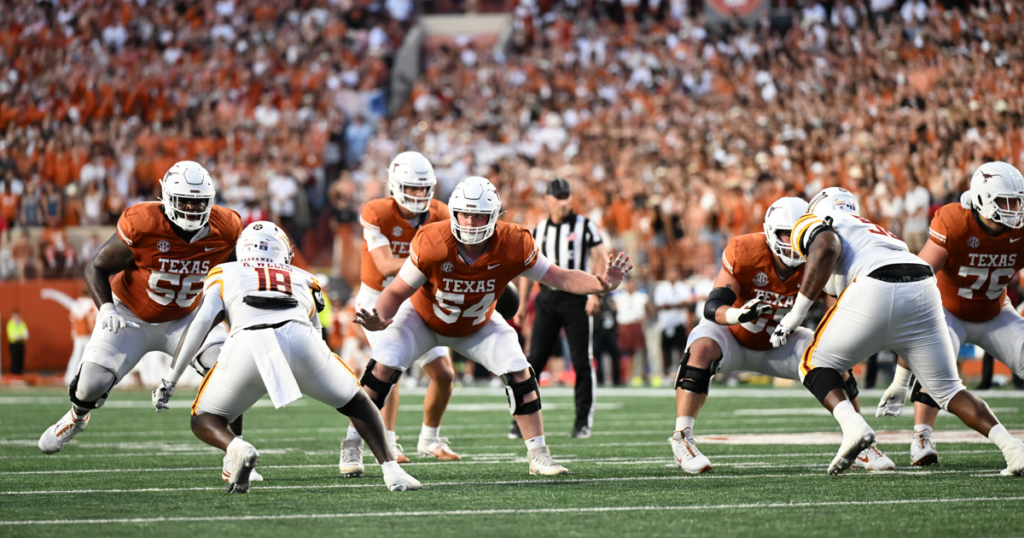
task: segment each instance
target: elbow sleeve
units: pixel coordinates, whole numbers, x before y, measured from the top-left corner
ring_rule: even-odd
[[[728,288],[718,287],[711,291],[705,304],[703,314],[706,319],[714,322],[717,310],[722,306],[730,306],[735,302],[736,298],[735,292]]]

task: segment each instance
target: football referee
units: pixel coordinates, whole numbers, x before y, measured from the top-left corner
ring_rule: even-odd
[[[559,338],[560,331],[564,329],[571,359],[576,376],[575,397],[575,422],[570,437],[589,438],[593,421],[595,377],[591,364],[592,350],[592,315],[600,308],[598,296],[577,295],[542,286],[534,304],[535,316],[532,327],[529,361],[536,373],[543,370]],[[556,178],[549,183],[545,199],[549,213],[548,218],[537,225],[533,234],[541,253],[560,268],[582,270],[597,275],[603,273],[608,253],[597,226],[587,218],[573,213],[570,183],[566,179]],[[520,280],[520,306],[517,321],[525,320],[532,282],[524,278]]]

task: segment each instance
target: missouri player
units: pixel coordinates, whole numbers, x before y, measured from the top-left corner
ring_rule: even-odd
[[[800,356],[812,340],[814,334],[808,328],[797,328],[784,347],[773,348],[770,339],[774,327],[791,308],[799,291],[804,261],[791,249],[790,236],[794,222],[807,211],[808,203],[800,198],[780,198],[766,210],[764,232],[733,237],[729,242],[722,257],[722,267],[704,307],[704,318],[690,334],[677,376],[676,393],[677,414],[675,430],[670,440],[676,464],[686,473],[697,474],[711,470],[710,460],[701,453],[692,434],[697,415],[707,398],[712,377],[718,372],[755,371],[777,377],[798,380]],[[872,445],[858,456],[858,466],[871,470],[894,469],[893,462]],[[855,377],[846,373],[848,394],[856,402],[857,391]]]
[[[172,166],[161,180],[162,201],[141,203],[126,209],[118,221],[116,234],[103,245],[85,271],[86,282],[99,311],[92,336],[83,353],[80,367],[69,388],[72,409],[42,434],[37,446],[46,454],[56,453],[88,425],[92,411],[103,405],[110,391],[148,352],[157,351],[173,354],[198,305],[206,273],[231,256],[242,225],[239,214],[213,204],[215,185],[207,172],[198,162],[182,161]]]
[[[1024,442],[1013,438],[984,402],[968,392],[957,374],[955,360],[943,314],[941,298],[931,267],[909,252],[905,244],[888,231],[850,211],[847,204],[824,191],[811,200],[808,214],[798,219],[793,229],[792,242],[793,251],[806,260],[800,291],[790,311],[780,321],[771,338],[773,347],[783,347],[821,291],[841,295],[817,327],[813,341],[804,353],[799,367],[804,385],[835,418],[843,431],[843,440],[827,471],[833,477],[848,469],[857,455],[874,442],[875,433],[849,400],[841,373],[874,353],[890,348],[905,359],[914,373],[939,405],[988,438],[1001,449],[1008,466],[1000,473],[1006,476],[1024,474]]]
[[[949,204],[939,209],[931,222],[929,239],[919,255],[936,273],[946,323],[954,350],[966,343],[975,344],[1004,362],[1019,376],[1024,374],[1024,320],[1007,301],[1006,287],[1013,276],[1024,267],[1024,179],[1015,167],[1005,162],[992,162],[981,165],[972,177],[970,189],[962,195],[960,203]],[[910,398],[914,403],[915,425],[911,449],[911,465],[926,466],[939,462],[931,434],[939,409],[935,401],[916,382]],[[910,387],[910,372],[903,362],[879,404],[877,415],[899,416]]]
[[[630,268],[627,256],[619,253],[602,276],[596,276],[577,270],[565,270],[551,264],[539,251],[529,230],[521,226],[497,221],[502,207],[496,189],[483,177],[469,177],[456,186],[449,203],[453,219],[424,226],[412,241],[410,255],[397,276],[383,291],[373,311],[359,310],[358,321],[369,331],[382,331],[361,381],[364,389],[379,408],[383,406],[393,385],[416,358],[435,346],[444,345],[485,367],[505,382],[510,409],[526,440],[530,473],[546,475],[566,474],[567,470],[553,460],[544,439],[538,383],[518,342],[517,334],[500,314],[494,315],[497,297],[515,277],[521,275],[557,289],[579,294],[605,293],[616,288]]]
[[[437,182],[432,166],[422,154],[410,151],[398,154],[388,168],[388,181],[391,197],[374,200],[364,205],[360,217],[364,232],[361,267],[361,286],[356,298],[356,309],[372,309],[385,286],[398,272],[408,255],[410,242],[422,226],[449,219],[448,206],[432,197]],[[431,379],[424,401],[424,418],[417,448],[418,454],[445,460],[457,460],[461,457],[451,450],[446,439],[439,436],[440,422],[451,396],[455,372],[446,348],[436,346],[419,357],[423,368]],[[339,470],[344,477],[355,477],[363,475],[363,441],[354,427],[350,427],[342,444]],[[409,461],[402,452],[395,433],[399,401],[397,389],[382,410],[391,445],[400,464]],[[372,350],[380,334],[366,331],[366,338]]]

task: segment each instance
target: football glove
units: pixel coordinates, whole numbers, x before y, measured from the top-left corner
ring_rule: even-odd
[[[800,326],[813,303],[811,300],[802,293],[798,293],[792,308],[782,319],[774,331],[770,339],[772,346],[776,348],[780,347],[786,344],[788,336],[797,328]]]
[[[127,327],[134,328],[140,328],[139,324],[128,320],[121,315],[116,309],[113,303],[104,303],[101,307],[98,314],[98,320],[102,329],[107,330],[116,334],[118,331]]]
[[[176,383],[170,382],[162,378],[160,385],[152,391],[152,401],[155,408],[158,413],[164,409],[169,409],[168,402],[172,395],[173,395]]]
[[[727,324],[732,325],[749,322],[755,320],[762,315],[771,313],[772,307],[766,304],[763,304],[759,298],[754,298],[747,302],[740,308],[728,308],[725,315]]]
[[[886,416],[897,417],[901,414],[910,391],[910,385],[912,374],[909,370],[901,366],[897,366],[892,383],[886,390],[881,398],[876,411],[876,417]]]

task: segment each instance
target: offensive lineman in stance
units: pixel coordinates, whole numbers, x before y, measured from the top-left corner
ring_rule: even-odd
[[[424,226],[413,240],[409,257],[393,282],[384,289],[373,312],[357,311],[358,321],[369,331],[383,331],[362,379],[363,388],[378,407],[383,406],[393,385],[416,358],[437,345],[449,346],[501,377],[505,384],[511,413],[519,424],[527,445],[530,474],[565,475],[567,470],[553,460],[544,440],[539,388],[514,331],[500,315],[493,315],[497,297],[515,277],[522,275],[552,287],[578,294],[606,293],[616,288],[629,269],[628,258],[621,253],[611,261],[604,275],[596,276],[577,270],[565,270],[552,265],[537,249],[530,231],[521,226],[497,221],[502,207],[496,189],[483,177],[469,177],[456,186],[449,202],[452,220]]]
[[[704,320],[691,332],[677,378],[676,396],[677,408],[676,430],[670,439],[676,464],[687,473],[696,474],[711,470],[710,460],[698,450],[692,432],[698,412],[706,400],[712,376],[719,372],[754,371],[781,378],[798,380],[800,357],[813,338],[813,331],[799,326],[784,346],[774,349],[769,339],[776,323],[788,313],[796,298],[803,275],[803,259],[793,253],[790,242],[793,225],[807,210],[808,203],[800,198],[789,197],[777,200],[766,210],[764,232],[737,236],[730,240],[723,255],[721,270],[704,308]],[[886,470],[895,468],[893,462],[879,451],[876,446],[870,446],[859,455],[855,465],[870,470]],[[856,379],[846,372],[847,393],[857,406]],[[850,195],[853,205],[857,201]]]
[[[174,362],[162,386],[173,385],[196,353],[210,329],[226,318],[230,325],[230,334],[218,361],[203,381],[192,407],[192,430],[198,438],[227,452],[231,462],[228,493],[248,492],[250,475],[260,457],[254,446],[233,434],[227,425],[268,392],[275,407],[280,408],[306,394],[348,416],[363,435],[382,466],[385,482],[391,491],[419,490],[422,485],[399,467],[389,449],[382,419],[378,410],[361,390],[354,375],[323,341],[318,313],[324,306],[319,284],[312,275],[291,265],[292,251],[286,235],[272,222],[257,222],[249,225],[239,237],[236,252],[237,261],[219,265],[210,271],[205,281],[203,300],[177,351]],[[166,408],[171,392],[158,389],[153,393],[156,409]]]

